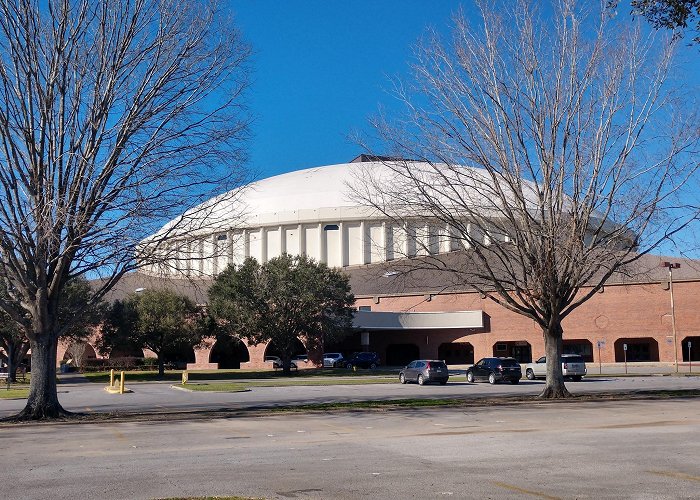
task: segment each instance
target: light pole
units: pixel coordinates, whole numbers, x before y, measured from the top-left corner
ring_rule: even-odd
[[[669,285],[671,305],[671,317],[673,337],[675,370],[677,374],[679,370],[678,365],[677,338],[675,319],[674,295],[673,293],[673,277],[672,273],[673,269],[677,269],[680,268],[680,263],[674,263],[665,261],[660,265],[669,269]]]

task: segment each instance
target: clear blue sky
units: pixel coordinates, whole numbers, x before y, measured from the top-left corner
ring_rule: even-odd
[[[462,4],[468,16],[471,1],[450,0],[232,0],[231,5],[237,23],[255,52],[253,60],[254,74],[248,98],[251,111],[254,115],[253,136],[249,145],[250,166],[259,178],[299,169],[348,161],[361,151],[348,138],[351,132],[368,128],[368,118],[382,106],[389,111],[398,104],[390,94],[390,76],[408,76],[413,46],[429,25],[448,34],[452,15]],[[681,49],[689,67],[683,74],[696,87],[700,79],[700,47]],[[621,6],[619,15],[628,15],[628,10]]]
[[[255,51],[253,60],[254,74],[248,98],[255,121],[249,149],[251,167],[263,177],[303,168],[349,161],[361,151],[347,139],[354,130],[367,128],[368,119],[380,106],[391,107],[393,99],[388,93],[390,76],[407,75],[413,46],[428,25],[447,30],[452,12],[460,6],[458,1],[405,0],[401,1],[339,0],[294,0],[272,1],[238,0],[231,3],[235,18],[244,35]]]

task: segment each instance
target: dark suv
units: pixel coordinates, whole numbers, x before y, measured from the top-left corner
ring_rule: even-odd
[[[376,352],[359,352],[357,353],[353,353],[347,361],[345,366],[349,369],[353,369],[354,367],[363,368],[368,368],[373,369],[380,365],[380,358]]]
[[[488,380],[489,383],[494,384],[501,381],[510,381],[511,384],[517,384],[522,376],[522,371],[520,366],[514,358],[483,358],[467,370],[466,374],[468,383],[472,383],[478,380]]]
[[[441,360],[414,360],[401,370],[399,374],[399,380],[401,384],[414,381],[421,385],[431,382],[439,382],[442,386],[447,383],[449,376],[447,365]]]

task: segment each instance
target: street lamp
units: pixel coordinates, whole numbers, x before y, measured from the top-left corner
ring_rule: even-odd
[[[675,321],[675,309],[674,305],[673,282],[673,277],[672,273],[673,269],[677,269],[680,268],[680,263],[673,263],[665,261],[661,263],[661,267],[668,268],[669,274],[669,285],[671,305],[671,315],[673,338],[675,370],[677,374],[679,370],[678,365],[677,337]]]

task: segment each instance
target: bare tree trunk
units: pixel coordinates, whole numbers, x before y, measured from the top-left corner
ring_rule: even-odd
[[[57,340],[54,335],[44,334],[36,341],[31,341],[32,358],[31,356],[32,372],[30,390],[26,406],[15,418],[19,420],[37,420],[49,418],[54,418],[71,415],[71,413],[63,409],[58,400],[56,385],[56,372]]]
[[[572,397],[564,383],[561,359],[563,330],[559,321],[552,321],[550,328],[543,331],[545,343],[545,353],[547,361],[547,367],[545,387],[539,397],[545,399],[563,399]]]

